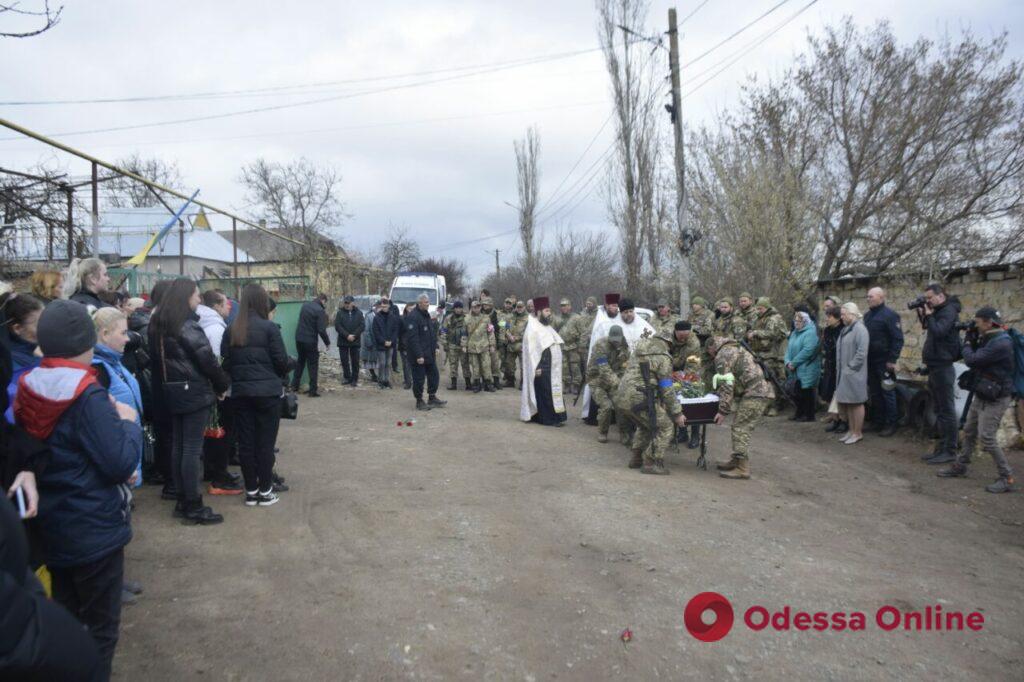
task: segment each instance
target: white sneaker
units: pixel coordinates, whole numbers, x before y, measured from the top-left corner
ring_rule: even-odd
[[[861,441],[863,438],[863,436],[851,436],[841,442],[847,445],[851,445]]]
[[[264,492],[260,491],[258,498],[258,506],[264,507],[267,506],[271,506],[277,503],[280,498],[271,490]]]

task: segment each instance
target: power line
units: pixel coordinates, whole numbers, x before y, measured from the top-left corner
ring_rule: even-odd
[[[708,0],[703,0],[699,5],[682,19],[678,24],[678,26],[681,26],[694,15],[710,1]]]
[[[571,168],[546,201],[543,201],[537,208],[537,215],[544,210],[547,205],[554,201],[555,197],[566,182],[582,161],[614,116],[613,111],[605,120]]]
[[[427,76],[463,71],[470,71],[497,67],[510,68],[544,62],[565,59],[601,50],[601,47],[577,50],[481,64],[396,74],[373,76],[281,86],[192,93],[181,93],[143,96],[84,99],[49,100],[28,100],[0,102],[0,106],[40,106],[82,104],[97,104],[166,101],[219,98],[255,94],[273,94],[290,90],[326,87]]]
[[[267,112],[325,103],[376,94],[420,87],[519,67],[528,63],[518,63],[510,66],[503,66],[435,79],[390,86],[364,91],[302,101],[254,108],[230,112],[147,123],[96,129],[63,132],[50,134],[54,137],[67,137],[147,128],[228,118],[243,115]],[[527,64],[542,63],[551,59],[537,59]],[[19,139],[15,136],[0,139],[4,141]]]
[[[748,29],[765,18],[790,1],[791,0],[782,0],[759,16],[725,38],[690,61],[682,65],[682,68],[687,68],[698,62]]]

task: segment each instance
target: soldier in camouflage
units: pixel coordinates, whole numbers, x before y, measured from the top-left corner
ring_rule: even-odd
[[[685,321],[677,321],[674,325],[672,331],[672,341],[670,345],[670,353],[673,371],[685,371],[693,367],[694,363],[687,361],[694,356],[700,362],[701,348],[698,338],[692,331],[692,323]]]
[[[637,429],[631,445],[632,457],[629,463],[629,468],[641,468],[642,473],[664,475],[670,473],[664,466],[664,455],[671,442],[675,425],[685,426],[685,418],[673,387],[671,359],[669,354],[670,336],[661,334],[652,337],[642,338],[635,345],[615,395],[615,408]],[[655,422],[653,430],[649,419],[644,388],[655,392]],[[641,363],[649,366],[649,378],[645,385]]]
[[[577,353],[576,359],[579,370],[580,384],[579,391],[582,392],[587,372],[587,360],[590,349],[591,338],[594,322],[596,318],[597,305],[595,297],[587,297],[584,310],[574,317],[571,333],[577,339],[576,343]]]
[[[732,456],[729,462],[717,465],[721,477],[732,479],[750,479],[748,450],[751,434],[761,419],[769,402],[775,397],[775,393],[752,354],[741,347],[732,337],[714,336],[706,346],[714,361],[713,387],[720,399],[719,411],[714,422],[721,425],[730,414],[735,414],[732,426]]]
[[[504,299],[502,309],[497,312],[497,325],[495,331],[496,341],[499,358],[499,372],[504,381],[502,382],[505,386],[514,385],[514,379],[512,384],[509,384],[507,376],[505,372],[506,368],[506,360],[508,343],[506,337],[506,330],[511,327],[511,321],[514,314],[515,296],[510,295]]]
[[[525,301],[517,301],[514,306],[513,313],[509,321],[509,326],[504,330],[506,341],[506,354],[504,360],[504,371],[506,386],[510,387],[515,386],[516,364],[520,359],[522,348],[522,342],[529,317]]]
[[[784,362],[786,342],[790,331],[786,322],[773,306],[767,297],[760,297],[754,306],[757,316],[747,335],[748,342],[755,355],[759,358],[780,382],[785,380]],[[782,396],[776,396],[775,401],[768,407],[766,416],[775,416],[784,405]]]
[[[729,336],[738,341],[744,339],[748,330],[746,320],[740,315],[736,315],[731,297],[724,297],[717,302],[716,307],[718,313],[713,322],[713,335],[720,336]]]
[[[614,397],[626,367],[630,352],[620,325],[612,325],[609,330],[608,336],[595,342],[592,354],[588,366],[587,379],[593,401],[598,406],[597,421],[599,431],[597,440],[601,443],[608,442],[608,433],[612,416],[615,411]],[[617,418],[621,439],[626,440],[626,416],[619,414]]]
[[[671,335],[674,330],[675,324],[680,318],[673,314],[667,301],[663,300],[659,300],[656,305],[656,314],[649,320],[649,324],[654,328],[656,333],[664,331]]]
[[[471,304],[471,311],[466,323],[467,333],[464,339],[463,350],[468,353],[470,370],[474,394],[483,391],[491,392],[495,390],[491,383],[489,350],[495,345],[493,330],[489,316],[483,315],[480,301],[474,300]]]
[[[501,390],[501,384],[500,380],[501,372],[501,363],[497,345],[497,340],[499,333],[498,314],[493,305],[493,300],[488,296],[482,296],[481,301],[482,313],[490,319],[492,329],[495,339],[495,343],[489,351],[489,364],[491,384],[495,390]]]
[[[697,335],[699,341],[702,347],[706,341],[713,333],[714,313],[707,309],[707,302],[703,297],[697,296],[692,299],[691,304],[691,312],[689,319],[693,332]]]
[[[578,331],[575,321],[578,316],[572,309],[571,301],[566,297],[560,300],[560,314],[554,316],[552,324],[563,340],[562,351],[562,384],[564,393],[577,392],[584,381],[579,372],[578,341]]]
[[[452,305],[452,313],[445,316],[442,331],[450,375],[450,390],[456,390],[458,373],[461,365],[463,379],[468,390],[472,385],[470,374],[468,355],[463,351],[463,338],[466,334],[466,324],[463,303],[457,300]]]
[[[749,292],[742,292],[737,299],[737,307],[736,314],[744,319],[747,324],[748,330],[753,323],[757,316],[754,303],[755,299]]]

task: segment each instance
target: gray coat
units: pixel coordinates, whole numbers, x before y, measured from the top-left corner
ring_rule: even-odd
[[[838,403],[857,404],[866,403],[868,399],[867,376],[867,357],[869,345],[869,334],[862,321],[857,320],[854,324],[843,328],[838,340],[836,350],[836,363],[838,379],[835,397]]]

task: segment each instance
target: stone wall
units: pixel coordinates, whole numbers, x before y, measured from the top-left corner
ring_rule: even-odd
[[[869,288],[879,286],[886,290],[888,305],[900,315],[905,338],[905,345],[898,364],[898,373],[901,379],[912,379],[914,370],[921,364],[921,350],[924,340],[924,332],[914,311],[907,308],[907,303],[923,293],[924,288],[930,281],[944,282],[948,294],[959,297],[962,307],[961,320],[969,320],[977,309],[985,305],[992,305],[998,309],[1006,323],[1024,332],[1024,262],[1007,265],[955,269],[932,274],[918,273],[851,278],[818,282],[819,301],[828,295],[835,295],[844,301],[854,301],[864,313],[867,309],[866,295]],[[1000,436],[1003,443],[1021,445],[1021,431],[1018,425],[1024,422],[1024,403],[1008,411]]]

